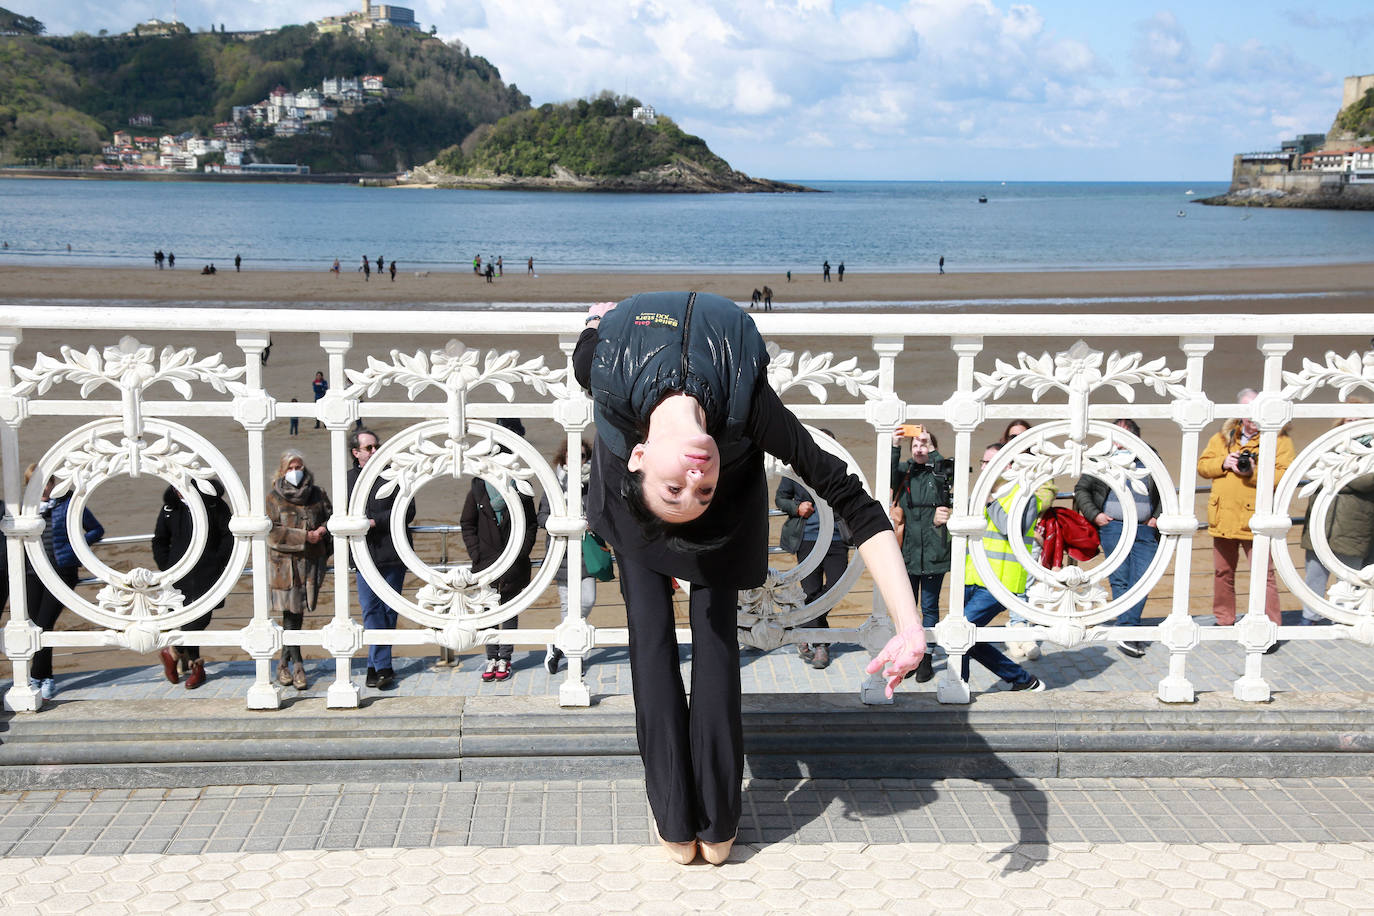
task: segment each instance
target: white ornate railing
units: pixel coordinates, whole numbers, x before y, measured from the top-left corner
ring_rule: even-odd
[[[349,662],[369,644],[434,645],[461,652],[484,643],[560,644],[571,661],[559,698],[567,706],[589,702],[581,662],[593,647],[626,643],[625,628],[595,628],[575,615],[551,629],[495,629],[541,597],[562,562],[577,581],[581,552],[566,547],[585,527],[579,487],[560,491],[548,462],[526,440],[491,421],[509,415],[556,424],[568,438],[572,481],[579,480],[580,440],[591,423],[590,402],[569,377],[580,314],[558,310],[389,312],[283,309],[107,308],[0,305],[0,437],[12,606],[3,646],[15,672],[6,707],[34,712],[43,702],[29,683],[30,660],[40,647],[114,646],[145,653],[185,641],[240,650],[257,662],[249,707],[278,708],[280,691],[269,676],[270,662],[286,643],[321,647],[337,661],[328,706],[358,705]],[[1374,406],[1344,401],[1349,394],[1374,392],[1374,351],[1362,352],[1374,315],[1152,316],[891,313],[758,315],[772,354],[770,381],[809,426],[864,421],[872,433],[868,485],[886,496],[891,429],[904,420],[940,420],[954,430],[955,475],[950,609],[933,634],[952,657],[936,689],[941,702],[968,702],[968,686],[958,678],[960,656],[978,640],[1047,639],[1065,646],[1115,639],[1158,640],[1171,654],[1157,694],[1165,702],[1191,701],[1188,654],[1204,640],[1235,641],[1247,656],[1233,693],[1242,700],[1266,700],[1262,652],[1278,638],[1374,640],[1374,566],[1352,570],[1336,560],[1321,533],[1334,493],[1357,476],[1374,472]],[[524,522],[516,490],[537,487],[550,497],[552,548],[527,589],[503,605],[492,584],[516,555],[516,540],[488,570],[432,567],[407,547],[400,554],[420,585],[411,597],[388,588],[359,546],[366,530],[361,497],[379,476],[403,508],[428,481],[482,476],[505,491],[516,530]],[[347,437],[366,400],[366,417],[406,422],[367,463],[353,498],[334,507],[334,615],[321,628],[285,632],[269,614],[265,431],[291,417],[322,421],[330,430],[329,492],[346,493]],[[166,572],[109,567],[79,537],[81,509],[103,483],[155,476],[190,494],[211,475],[224,483],[236,543],[227,570],[208,593],[187,605],[172,585],[193,564],[205,541],[205,506],[190,499],[197,530],[189,553]],[[1234,627],[1199,627],[1190,615],[1190,565],[1199,523],[1195,513],[1200,436],[1217,420],[1252,416],[1262,429],[1248,610]],[[1120,549],[1092,568],[1044,569],[1013,539],[1014,550],[1035,581],[1024,601],[996,582],[982,553],[983,504],[1002,487],[1019,486],[1018,503],[1048,478],[1071,481],[1086,471],[1108,482],[1127,512]],[[808,560],[741,595],[740,641],[766,650],[815,637],[804,625],[838,603],[863,572],[856,556],[839,587],[806,606],[798,583],[824,553],[814,550]],[[265,386],[261,365],[275,335],[311,335],[328,359],[329,394],[315,403],[295,404]],[[1127,593],[1111,601],[1107,576],[1125,557],[1136,523],[1126,485],[1148,473],[1162,495],[1161,545],[1146,575]],[[92,601],[65,585],[45,558],[38,505],[48,477],[72,497],[69,523],[79,561],[103,584]],[[1033,630],[971,626],[962,616],[964,555],[969,548],[996,597],[1031,621]],[[1315,549],[1334,577],[1327,594],[1315,594],[1302,582],[1285,545],[1295,498],[1312,495]],[[1280,631],[1263,613],[1263,580],[1271,561],[1286,587],[1337,625]],[[96,629],[44,633],[30,621],[23,581],[25,555],[47,588]],[[349,554],[375,589],[417,628],[364,630],[353,612]],[[253,617],[242,630],[179,631],[219,602],[251,565]],[[1275,488],[1271,457],[1279,433],[1291,420],[1358,419],[1315,438]],[[1160,625],[1126,630],[1109,623],[1158,584],[1173,565],[1170,613]],[[1247,368],[1260,395],[1246,406],[1203,386],[1208,359]],[[1036,422],[974,480],[969,473],[974,450],[1016,416]],[[827,636],[877,650],[891,631],[879,606],[863,625]],[[429,341],[414,352],[354,352],[354,335],[403,335]],[[1045,339],[1056,352],[1019,353],[1014,363],[987,356],[984,339]],[[24,335],[99,337],[99,345],[39,353],[25,346]],[[219,353],[138,342],[190,332],[224,338]],[[1153,446],[1177,455],[1175,471],[1147,443],[1110,424],[1124,408],[1149,426]],[[28,455],[25,433],[35,421],[60,428],[42,455]],[[229,418],[242,429],[242,439],[213,441],[194,427]],[[816,438],[863,476],[861,460],[817,429]],[[819,355],[787,348],[798,336],[834,341]],[[480,338],[498,342],[484,353],[461,342]],[[24,487],[20,468],[32,458],[38,470]],[[873,682],[861,686],[865,701],[882,701]],[[822,544],[834,520],[821,505]],[[1127,352],[1104,354],[1093,338]],[[404,514],[392,514],[397,544]],[[921,353],[900,363],[908,343]]]

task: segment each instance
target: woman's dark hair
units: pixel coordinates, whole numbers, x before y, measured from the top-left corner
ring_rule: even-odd
[[[725,545],[729,537],[721,536],[704,540],[690,540],[684,537],[685,525],[669,523],[653,513],[648,507],[643,494],[644,477],[642,471],[633,471],[626,474],[622,481],[620,496],[624,499],[632,517],[639,526],[646,540],[653,541],[662,540],[668,548],[674,552],[695,555],[709,552]]]
[[[1138,423],[1132,419],[1128,418],[1120,418],[1114,421],[1114,425],[1121,427],[1138,438],[1141,434],[1141,429]]]
[[[1009,442],[1013,437],[1011,433],[1012,428],[1018,426],[1023,426],[1028,430],[1033,426],[1029,421],[1022,419],[1015,419],[1008,423],[1003,432],[1001,439],[1002,444]]]
[[[568,450],[566,437],[560,441],[560,444],[553,458],[555,467],[561,465],[566,466],[568,463]],[[583,462],[586,463],[590,456],[592,448],[591,442],[586,439],[582,439],[582,448]]]

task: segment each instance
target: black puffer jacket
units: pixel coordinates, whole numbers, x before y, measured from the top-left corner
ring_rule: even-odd
[[[657,572],[699,585],[741,589],[762,586],[767,574],[769,491],[762,458],[765,451],[788,463],[849,527],[856,546],[891,525],[883,506],[871,498],[843,462],[821,449],[766,381],[767,354],[753,322],[736,304],[719,296],[700,294],[688,309],[689,293],[639,294],[617,305],[596,329],[587,329],[578,340],[573,359],[576,380],[591,391],[596,404],[597,438],[592,459],[587,511],[589,526],[614,547],[618,558],[628,558]],[[642,439],[650,414],[662,398],[675,390],[697,395],[722,457],[715,498],[700,517],[674,529],[682,540],[701,543],[725,542],[711,551],[690,554],[670,549],[662,539],[649,541],[620,496],[630,449]]]
[[[755,384],[763,375],[769,358],[755,324],[732,300],[705,293],[662,292],[639,294],[624,301],[602,319],[589,375],[599,437],[615,455],[627,460],[633,445],[642,440],[650,412],[668,393],[681,391],[694,397],[706,413],[707,432],[717,441],[722,465],[728,465],[748,448],[744,436]],[[693,333],[693,324],[710,326],[710,333]]]
[[[208,526],[205,548],[189,572],[175,583],[187,604],[205,594],[223,574],[232,552],[234,539],[229,530],[231,511],[221,496],[224,487],[217,481],[212,481],[216,495],[201,494],[207,512]],[[160,571],[168,569],[183,556],[191,543],[194,524],[190,509],[183,501],[175,488],[170,486],[164,492],[164,504],[158,516],[152,541],[153,557]],[[222,600],[216,607],[225,606]]]
[[[503,512],[499,523],[484,481],[480,478],[474,478],[460,518],[463,538],[474,573],[492,566],[500,556],[508,539],[512,536],[512,516],[509,510]],[[519,497],[524,511],[524,529],[520,534],[521,546],[511,564],[495,583],[504,600],[530,583],[532,566],[530,558],[536,535],[536,510],[532,496],[521,493]]]
[[[365,516],[376,523],[366,533],[366,544],[371,558],[376,566],[383,567],[403,565],[391,536],[391,515],[396,496],[394,491],[384,498],[378,496],[378,491],[386,482],[379,476],[374,482],[365,507]],[[347,476],[347,487],[350,500],[356,483],[362,471],[362,467],[356,466],[349,469]],[[407,506],[406,521],[408,527],[414,520],[417,511],[413,499]],[[407,527],[407,539],[413,546],[413,536]]]

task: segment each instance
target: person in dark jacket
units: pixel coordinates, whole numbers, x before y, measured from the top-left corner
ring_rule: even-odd
[[[512,534],[511,513],[500,488],[480,478],[474,478],[460,518],[463,538],[474,573],[488,568],[499,558]],[[531,580],[531,556],[536,534],[536,508],[531,494],[521,492],[519,496],[523,510],[524,523],[521,546],[510,566],[494,583],[503,604],[513,600]],[[487,644],[487,663],[482,675],[484,681],[503,681],[511,676],[511,644]],[[515,628],[518,623],[518,615],[500,623],[500,629]],[[524,483],[516,483],[517,488],[524,487]]]
[[[890,485],[892,492],[892,521],[901,531],[901,552],[913,592],[919,596],[923,625],[930,630],[940,622],[939,598],[944,579],[951,568],[951,541],[946,525],[951,511],[949,482],[938,477],[935,471],[944,457],[937,451],[936,439],[923,425],[920,434],[910,438],[910,458],[904,462],[900,456],[900,444],[907,440],[905,423],[894,430],[891,452]],[[931,656],[927,652],[913,674],[917,682],[926,683],[934,677]]]
[[[80,563],[69,541],[67,515],[71,493],[54,498],[49,497],[57,478],[49,478],[38,510],[46,523],[42,536],[42,542],[47,558],[63,583],[74,588],[78,578]],[[63,609],[62,601],[45,587],[35,572],[27,581],[26,595],[30,619],[44,631],[52,631]],[[44,699],[52,699],[57,692],[52,670],[52,647],[43,647],[35,653],[30,665],[30,676]],[[96,543],[104,537],[104,528],[89,509],[83,509],[81,527],[87,545]]]
[[[780,535],[779,548],[795,555],[798,563],[803,562],[816,547],[819,536],[819,516],[813,494],[790,477],[785,476],[780,482],[774,497],[775,505],[788,516]],[[808,604],[817,600],[836,583],[848,567],[849,558],[844,522],[837,519],[826,551],[819,565],[800,581]],[[825,669],[830,663],[828,643],[798,644],[798,655],[817,669]],[[828,612],[815,618],[808,626],[828,629]]]
[[[386,482],[379,476],[374,482],[366,502],[365,511],[369,524],[365,542],[368,553],[381,577],[390,588],[399,593],[404,585],[406,568],[397,551],[391,531],[391,515],[395,499],[395,493],[379,498],[378,491]],[[356,590],[365,629],[396,629],[398,615],[369,585],[360,571],[355,574]],[[354,463],[347,474],[347,491],[351,500],[354,487],[364,467],[380,445],[380,438],[370,429],[359,427],[350,435],[350,445]],[[392,660],[392,647],[388,645],[370,645],[368,649],[368,664],[365,680],[366,686],[386,690],[395,688],[395,673]],[[417,512],[412,500],[407,507],[406,522],[408,527]]]
[[[1137,522],[1134,539],[1123,562],[1110,574],[1109,581],[1114,598],[1120,597],[1144,576],[1155,556],[1159,542],[1157,520],[1161,510],[1160,494],[1152,477],[1146,477],[1144,481],[1130,485]],[[1110,556],[1120,541],[1124,528],[1124,513],[1120,500],[1106,482],[1097,477],[1085,474],[1077,482],[1074,489],[1075,509],[1097,527],[1103,556]],[[1139,626],[1147,597],[1142,597],[1135,605],[1121,612],[1115,622],[1116,626]],[[1143,657],[1147,649],[1147,643],[1120,639],[1116,645],[1122,653],[1133,658]],[[1115,425],[1139,438],[1140,425],[1128,418],[1115,420]],[[1137,457],[1136,467],[1143,466]]]
[[[220,578],[228,564],[235,541],[229,527],[232,512],[223,499],[223,485],[212,479],[213,494],[201,494],[207,518],[206,542],[199,558],[188,573],[174,583],[187,605],[204,595]],[[185,553],[193,541],[194,521],[190,508],[177,488],[169,485],[163,495],[163,505],[157,517],[151,546],[154,560],[159,570],[170,569]],[[184,645],[179,647],[161,649],[161,657],[165,675],[172,684],[179,683],[179,668],[186,670],[186,689],[196,689],[206,681],[206,673],[198,646]],[[208,611],[199,618],[181,626],[182,631],[202,631],[210,625],[213,611]],[[225,601],[221,601],[215,607],[222,608]]]
[[[892,615],[897,633],[867,670],[882,673],[890,692],[925,653],[924,634],[887,515],[840,460],[823,451],[766,381],[767,352],[752,319],[731,300],[708,294],[664,291],[593,306],[573,354],[574,377],[592,394],[597,432],[588,498],[588,524],[615,549],[627,614],[638,742],[646,773],[646,788],[661,840],[674,860],[686,865],[700,853],[710,864],[727,859],[740,820],[743,759],[737,610],[739,589],[760,587],[766,579],[769,532],[764,451],[783,459],[846,523]],[[689,710],[681,677],[671,594],[671,578],[691,583],[692,702]]]

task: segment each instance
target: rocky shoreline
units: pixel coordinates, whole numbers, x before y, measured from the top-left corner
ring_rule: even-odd
[[[684,160],[625,176],[581,176],[559,166],[553,166],[554,175],[546,178],[485,174],[452,175],[430,163],[413,169],[408,177],[397,180],[400,187],[444,188],[486,190],[533,190],[643,193],[786,193],[817,192],[812,188],[795,184],[751,177],[741,172],[732,170],[724,175],[708,170],[693,162]]]
[[[1374,210],[1374,187],[1367,188],[1345,185],[1335,189],[1318,191],[1290,190],[1275,188],[1251,187],[1230,190],[1225,194],[1198,200],[1201,204],[1212,206],[1227,206],[1318,209],[1363,211]]]

